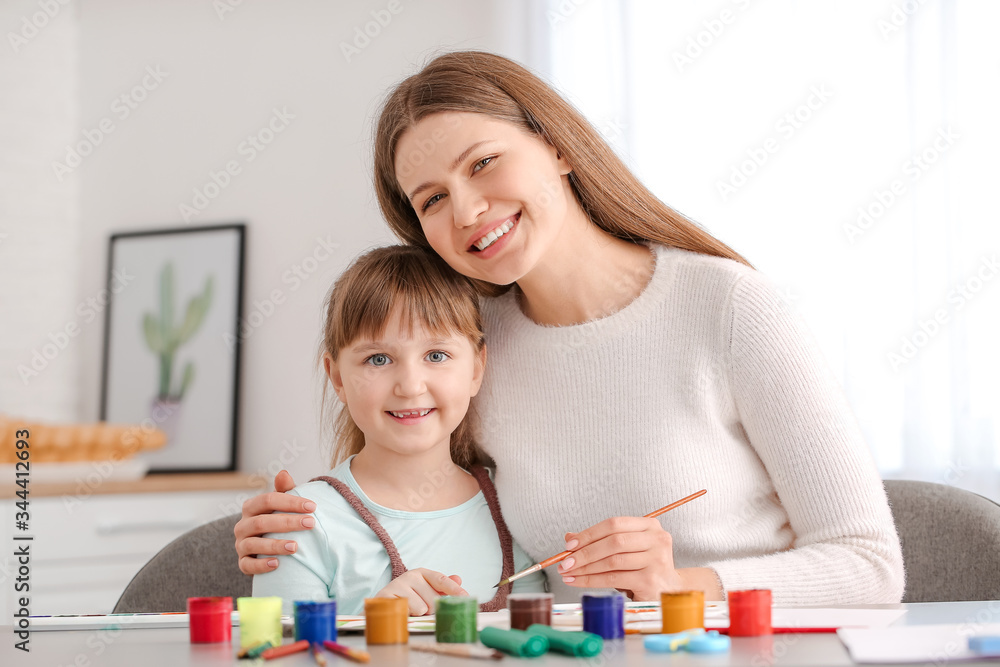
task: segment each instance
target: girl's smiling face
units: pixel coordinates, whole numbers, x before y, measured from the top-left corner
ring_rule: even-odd
[[[413,207],[430,246],[454,269],[467,276],[500,285],[511,284],[531,272],[563,232],[570,202],[575,202],[566,176],[572,169],[552,145],[513,124],[478,113],[444,112],[427,116],[401,135],[396,148],[395,169],[397,181]]]
[[[471,398],[477,394],[482,381],[486,356],[485,347],[478,351],[467,337],[459,333],[431,332],[418,322],[403,322],[401,310],[397,305],[377,340],[359,338],[341,350],[336,361],[327,353],[324,357],[324,365],[338,397],[347,407],[354,421],[365,436],[365,450],[383,457],[412,456],[433,453],[449,456],[451,435],[465,417]]]

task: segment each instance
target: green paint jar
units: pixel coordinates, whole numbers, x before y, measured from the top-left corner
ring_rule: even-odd
[[[435,605],[435,632],[437,643],[475,643],[477,639],[477,623],[478,603],[476,598],[465,596],[445,596],[437,599]]]

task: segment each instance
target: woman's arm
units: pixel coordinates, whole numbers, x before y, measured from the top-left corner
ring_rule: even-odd
[[[241,571],[249,575],[257,575],[272,571],[280,565],[278,558],[257,558],[257,555],[273,556],[287,555],[296,551],[296,541],[262,537],[267,533],[284,533],[313,528],[316,520],[311,516],[296,516],[314,511],[317,507],[311,500],[286,493],[296,485],[287,471],[281,470],[275,478],[275,492],[261,494],[245,501],[243,505],[242,518],[234,527],[235,543]],[[273,514],[276,512],[286,512],[294,514]]]
[[[788,525],[795,537],[792,549],[750,558],[719,559],[700,568],[674,569],[671,537],[656,520],[618,516],[566,537],[568,550],[579,550],[560,564],[559,571],[569,585],[583,587],[611,587],[630,592],[637,599],[653,599],[663,590],[704,589],[709,600],[730,590],[770,588],[779,604],[808,605],[899,602],[903,594],[904,575],[901,550],[881,480],[848,403],[801,318],[785,304],[771,284],[757,272],[746,271],[733,283],[722,326],[729,353],[719,361],[729,382],[742,429],[770,477],[767,500],[776,495],[788,517]],[[759,498],[748,497],[740,509],[751,515],[760,508]]]
[[[774,287],[758,272],[747,272],[736,282],[731,293],[731,326],[729,376],[741,425],[769,475],[796,539],[791,550],[755,558],[724,560],[709,564],[719,575],[725,589],[771,588],[782,604],[899,603],[905,584],[901,549],[882,482],[852,410],[809,330],[797,313],[783,301]]]

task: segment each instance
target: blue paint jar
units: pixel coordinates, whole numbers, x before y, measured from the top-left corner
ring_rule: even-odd
[[[624,637],[624,618],[625,596],[619,593],[611,593],[609,594],[593,594],[583,595],[581,600],[583,615],[583,630],[600,636],[605,639],[616,639]]]
[[[325,601],[294,601],[295,640],[297,641],[305,639],[312,643],[322,644],[323,640],[337,641],[337,627],[336,622],[337,608],[335,599]]]

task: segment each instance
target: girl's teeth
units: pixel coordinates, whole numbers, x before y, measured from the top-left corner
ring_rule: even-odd
[[[510,220],[508,221],[479,240],[475,245],[479,250],[483,250],[494,242],[514,226],[514,222]]]
[[[389,411],[392,415],[398,418],[404,418],[416,416],[425,416],[430,412],[430,408],[426,410],[417,411],[399,412]]]

